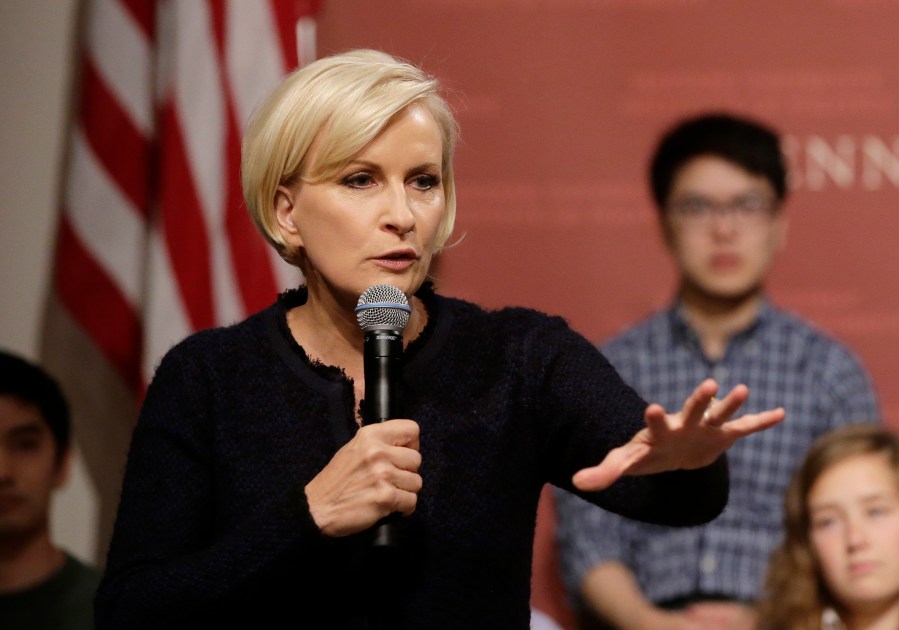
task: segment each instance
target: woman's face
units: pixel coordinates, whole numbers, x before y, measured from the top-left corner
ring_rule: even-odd
[[[812,545],[826,583],[834,597],[850,613],[874,612],[899,602],[899,484],[885,456],[880,454],[862,454],[842,461],[828,469],[816,480],[808,496]]]
[[[436,236],[445,214],[441,134],[438,125],[426,107],[414,104],[398,114],[373,141],[357,154],[351,162],[334,177],[318,183],[298,183],[290,187],[279,186],[275,202],[276,217],[286,243],[302,249],[304,270],[311,298],[329,297],[340,303],[354,302],[364,290],[375,284],[391,284],[410,296],[419,288],[426,277],[432,256],[437,248]],[[315,163],[316,149],[314,144],[309,158]]]

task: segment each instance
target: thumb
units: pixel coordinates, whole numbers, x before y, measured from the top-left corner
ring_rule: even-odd
[[[573,485],[579,490],[594,492],[602,490],[610,486],[648,453],[649,449],[648,444],[632,442],[612,450],[606,456],[598,465],[581,469],[572,478]]]

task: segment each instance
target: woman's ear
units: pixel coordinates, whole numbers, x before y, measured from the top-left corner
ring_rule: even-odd
[[[276,190],[273,202],[275,216],[279,231],[283,240],[286,244],[295,248],[300,248],[303,244],[297,224],[297,217],[298,209],[296,205],[296,190],[283,185],[279,185]]]

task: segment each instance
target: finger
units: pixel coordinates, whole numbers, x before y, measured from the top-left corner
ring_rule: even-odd
[[[684,424],[693,425],[698,425],[703,419],[704,414],[712,398],[716,395],[718,388],[717,383],[712,379],[707,379],[698,385],[684,403],[682,411]]]
[[[398,470],[393,477],[393,484],[397,489],[408,492],[417,493],[421,491],[423,484],[422,477],[416,473]]]
[[[408,446],[390,446],[387,452],[389,460],[397,469],[414,472],[419,470],[422,460],[420,452]]]
[[[662,406],[654,403],[649,405],[644,413],[644,422],[653,435],[660,435],[677,427],[675,425],[681,422],[679,414],[667,414]]]
[[[407,473],[399,475],[388,480],[382,480],[377,486],[370,489],[363,502],[376,507],[380,518],[394,512],[410,513],[417,503],[418,492],[421,488],[421,478],[412,473]]]
[[[759,431],[764,430],[781,422],[787,414],[783,408],[776,409],[767,411],[756,414],[747,414],[741,417],[726,423],[722,426],[722,431],[731,439],[735,440]]]
[[[629,443],[610,451],[604,459],[596,466],[585,468],[577,472],[572,478],[573,485],[578,489],[584,491],[597,491],[602,490],[610,486],[637,463],[643,459],[649,452],[649,446],[641,441],[637,441],[637,436]]]
[[[391,512],[398,512],[405,516],[408,516],[414,512],[417,506],[418,494],[415,492],[410,492],[398,489],[396,493],[396,500],[395,509]]]
[[[720,413],[719,409],[716,409],[716,405],[719,401],[716,397],[712,397],[703,415],[702,423],[711,427],[719,427],[728,419]],[[717,411],[719,413],[713,413]]]
[[[749,395],[749,389],[744,385],[741,384],[736,386],[722,399],[714,401],[710,406],[708,410],[708,420],[719,425],[731,418],[734,414],[746,401]]]
[[[391,489],[399,489],[411,492],[419,492],[423,483],[422,477],[417,473],[417,466],[413,469],[406,469],[398,466],[394,463],[389,461],[384,461],[368,470],[367,475],[373,484]],[[403,449],[413,456],[419,456],[417,452],[410,449]]]
[[[419,426],[415,421],[407,419],[393,419],[363,427],[358,432],[367,431],[372,436],[387,444],[419,449]]]

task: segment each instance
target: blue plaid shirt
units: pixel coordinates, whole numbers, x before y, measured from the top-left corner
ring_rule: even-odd
[[[678,410],[694,387],[707,377],[715,377],[723,394],[741,382],[750,387],[750,398],[741,410],[748,413],[783,406],[787,412],[786,420],[778,426],[740,440],[728,452],[731,486],[729,503],[723,514],[708,525],[688,528],[673,528],[634,522],[604,511],[568,493],[556,490],[559,515],[558,535],[563,574],[571,595],[579,593],[582,579],[591,568],[606,561],[619,561],[631,568],[644,594],[655,603],[698,594],[714,594],[745,601],[756,599],[763,581],[769,554],[780,538],[783,500],[791,475],[815,438],[840,424],[878,419],[877,401],[869,379],[857,358],[847,348],[797,318],[764,303],[754,325],[731,339],[722,360],[713,363],[704,356],[697,335],[689,328],[678,305],[652,317],[605,345],[602,351],[621,374],[646,400],[662,404],[668,410]]]

